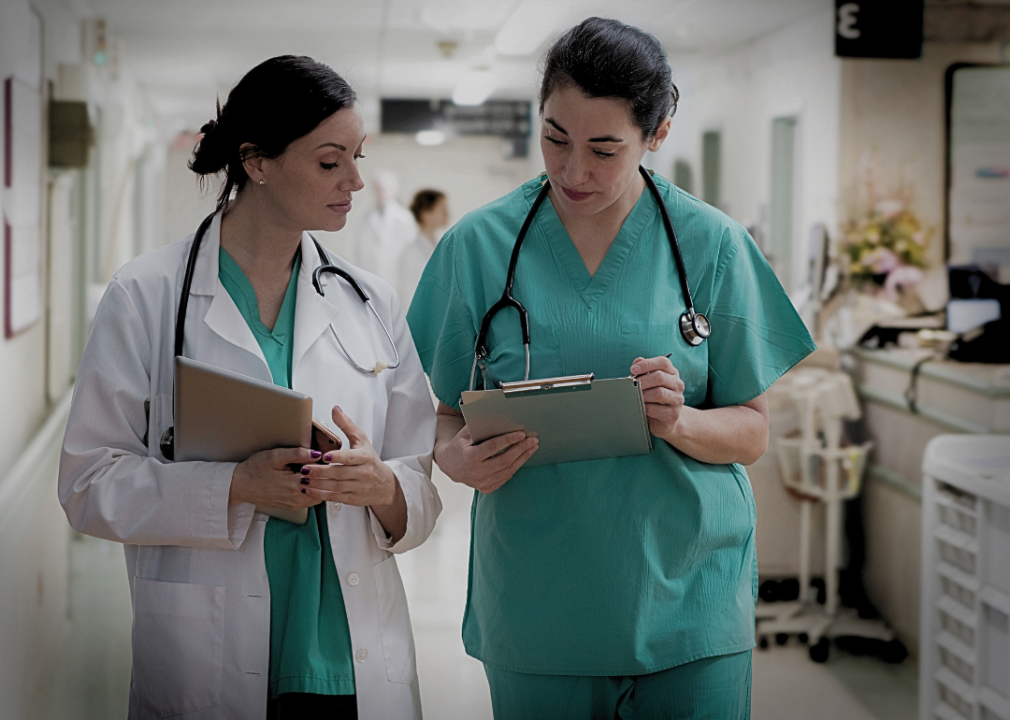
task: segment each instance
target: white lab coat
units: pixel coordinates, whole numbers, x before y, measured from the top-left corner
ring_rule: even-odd
[[[418,230],[414,241],[407,245],[400,256],[397,289],[402,306],[408,309],[424,270],[437,244],[437,240],[434,241]]]
[[[134,611],[132,684],[129,717],[136,720],[170,716],[194,720],[252,720],[265,717],[268,696],[270,596],[263,546],[266,517],[249,504],[227,505],[234,463],[167,463],[160,454],[159,438],[172,423],[174,328],[186,261],[193,237],[133,259],[117,273],[101,302],[79,371],[61,459],[58,493],[71,525],[80,532],[124,543]],[[338,347],[335,332],[358,363],[368,368],[377,358],[392,362],[390,347],[377,322],[346,282],[328,274],[324,276],[325,298],[315,292],[310,276],[320,259],[307,233],[302,238],[293,345],[292,388],[313,397],[313,418],[337,432],[329,413],[337,404],[361,427],[400,481],[408,509],[407,534],[393,546],[373,514],[366,508],[327,503],[329,535],[349,621],[359,717],[365,720],[421,718],[413,642],[405,595],[394,554],[416,548],[431,532],[442,505],[430,478],[435,418],[423,371],[393,288],[339,259],[333,261],[350,272],[370,297],[400,350],[401,367],[370,376],[355,370]],[[251,331],[218,277],[220,214],[207,231],[198,258],[187,316],[184,355],[269,382],[269,368]]]
[[[378,276],[392,285],[397,284],[400,257],[405,248],[414,241],[417,226],[412,214],[394,199],[389,199],[382,210],[376,208],[369,212],[361,222],[355,241],[355,263],[360,267]]]

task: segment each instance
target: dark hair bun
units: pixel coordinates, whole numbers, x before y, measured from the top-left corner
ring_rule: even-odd
[[[231,91],[223,108],[218,102],[216,119],[209,120],[201,129],[202,136],[188,167],[199,175],[211,175],[225,170],[227,175],[216,206],[223,208],[234,192],[241,191],[248,179],[243,163],[250,156],[278,158],[293,141],[308,134],[337,111],[352,106],[356,99],[355,93],[343,78],[327,66],[308,57],[287,55],[272,58],[251,69]],[[239,149],[248,143],[255,149],[244,153]]]
[[[546,100],[555,89],[573,84],[591,98],[607,97],[627,100],[631,106],[634,122],[641,130],[644,138],[652,137],[664,119],[675,112],[679,96],[665,52],[657,39],[649,33],[615,20],[591,17],[569,30],[556,41],[546,54],[539,100],[541,115]]]

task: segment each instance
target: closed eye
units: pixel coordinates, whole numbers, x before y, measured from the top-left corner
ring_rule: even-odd
[[[567,142],[561,141],[554,138],[546,134],[545,138],[550,142],[556,146],[562,146],[567,145]]]
[[[323,169],[327,170],[331,170],[339,166],[338,165],[337,163],[329,163],[321,162],[320,165]]]

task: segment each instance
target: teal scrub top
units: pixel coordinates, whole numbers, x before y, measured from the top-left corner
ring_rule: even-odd
[[[290,692],[330,695],[353,695],[355,691],[350,634],[342,593],[329,540],[325,502],[310,509],[307,523],[301,526],[274,518],[268,521],[265,532],[264,551],[269,584],[271,609],[269,691],[271,699]],[[250,328],[263,352],[275,384],[291,388],[292,348],[300,254],[296,258],[278,317],[272,331],[261,322],[255,290],[237,263],[222,247],[219,253],[219,278]]]
[[[521,469],[491,495],[474,494],[469,588],[462,635],[467,653],[496,668],[527,673],[575,675],[635,675],[660,671],[701,658],[740,652],[753,647],[757,576],[754,540],[755,506],[747,474],[739,464],[701,464],[658,439],[647,455]],[[726,215],[655,176],[679,239],[696,308],[711,319],[712,337],[698,347],[688,347],[677,328],[685,303],[671,250],[654,197],[645,189],[595,274],[591,277],[550,202],[541,205],[520,252],[513,291],[530,314],[531,379],[594,372],[599,379],[627,376],[634,358],[670,355],[685,384],[686,405],[703,408],[737,405],[753,399],[816,347],[772,271],[747,232]],[[500,298],[514,241],[542,183],[539,178],[466,216],[442,238],[423,274],[407,317],[413,337],[436,396],[447,406],[456,407],[469,382],[476,336],[485,311]],[[510,309],[498,313],[490,327],[488,368],[493,380],[522,380],[525,361],[517,312]]]

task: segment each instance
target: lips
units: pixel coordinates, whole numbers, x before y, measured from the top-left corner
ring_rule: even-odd
[[[333,210],[337,212],[341,212],[346,213],[350,211],[352,207],[351,201],[345,201],[347,202],[330,204],[329,203],[328,207]]]
[[[585,200],[591,196],[592,192],[580,192],[572,190],[562,186],[562,190],[568,199],[576,202]]]

